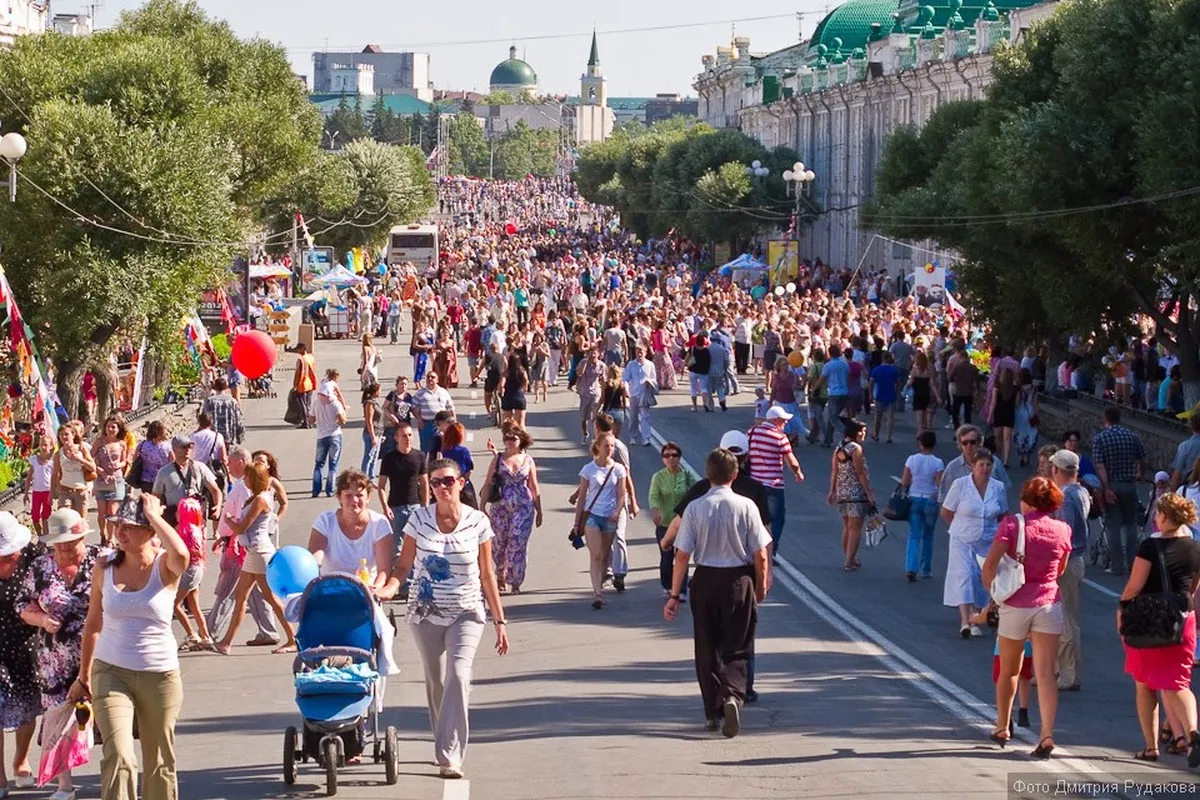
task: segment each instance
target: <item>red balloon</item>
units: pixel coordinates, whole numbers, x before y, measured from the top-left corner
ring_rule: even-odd
[[[513,222],[508,222],[505,227],[506,232],[510,235],[513,235],[517,233],[517,227]]]
[[[235,368],[249,380],[254,380],[262,377],[272,371],[277,355],[275,343],[265,332],[254,330],[237,336],[231,348],[231,359]]]

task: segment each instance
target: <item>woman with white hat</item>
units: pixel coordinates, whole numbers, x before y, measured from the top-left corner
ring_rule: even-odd
[[[60,508],[48,519],[48,532],[39,542],[52,549],[33,560],[26,601],[20,612],[21,619],[41,633],[34,638],[37,678],[41,689],[43,710],[49,710],[66,702],[71,685],[79,673],[83,630],[89,606],[93,572],[101,547],[85,542],[90,529],[85,519],[72,508]],[[76,800],[70,771],[66,770],[58,776],[58,789],[49,800]]]
[[[26,585],[33,562],[43,551],[42,546],[31,543],[31,531],[19,523],[10,512],[0,512],[0,798],[7,797],[11,788],[7,781],[3,753],[3,730],[16,730],[16,750],[12,761],[15,775],[15,788],[32,788],[36,782],[28,758],[37,716],[42,712],[41,693],[37,684],[34,654],[35,631],[20,618],[19,611],[24,605]]]

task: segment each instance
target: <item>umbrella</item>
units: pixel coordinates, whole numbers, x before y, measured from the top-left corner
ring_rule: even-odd
[[[341,264],[326,273],[312,280],[313,285],[345,287],[357,285],[361,285],[367,283],[366,279],[353,273]]]

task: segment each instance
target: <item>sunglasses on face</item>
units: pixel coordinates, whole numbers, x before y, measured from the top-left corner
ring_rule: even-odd
[[[679,458],[682,453],[669,451],[662,454],[662,458]]]
[[[520,438],[517,436],[505,436],[502,441],[508,442],[512,441],[513,442],[519,442]]]
[[[976,446],[980,444],[980,440],[976,438],[966,439],[960,441],[961,446]]]
[[[449,488],[456,484],[458,480],[458,477],[447,476],[446,477],[430,479],[429,483],[432,488]]]

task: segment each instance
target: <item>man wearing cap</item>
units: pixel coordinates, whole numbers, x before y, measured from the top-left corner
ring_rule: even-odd
[[[174,527],[178,521],[177,514],[179,502],[188,498],[196,498],[207,508],[209,519],[219,519],[222,496],[222,491],[215,476],[208,466],[192,459],[194,446],[191,438],[186,435],[178,435],[172,438],[172,462],[162,467],[157,474],[151,492],[163,501],[165,520]]]
[[[731,485],[738,472],[738,460],[729,450],[716,449],[707,457],[705,471],[712,487],[708,493],[688,506],[679,522],[672,590],[664,608],[664,619],[675,620],[690,560],[697,564],[690,588],[696,668],[705,710],[707,730],[720,729],[728,739],[740,732],[740,708],[746,700],[748,664],[754,645],[758,603],[763,602],[771,584],[769,556],[771,541],[753,502],[732,492]]]
[[[763,485],[767,492],[771,522],[772,556],[777,553],[785,521],[785,502],[783,469],[785,465],[791,470],[797,483],[804,481],[804,476],[789,439],[782,429],[793,416],[780,406],[772,406],[767,412],[765,421],[754,427],[748,437],[748,465],[750,476]]]
[[[1088,550],[1088,516],[1091,506],[1091,494],[1077,481],[1080,462],[1079,456],[1070,450],[1060,449],[1050,458],[1051,478],[1063,493],[1063,503],[1052,516],[1068,524],[1072,531],[1072,547],[1067,568],[1058,579],[1064,615],[1064,630],[1060,641],[1057,659],[1058,687],[1060,691],[1076,691],[1080,689],[1080,642],[1081,620],[1080,597],[1085,574],[1084,557]]]

